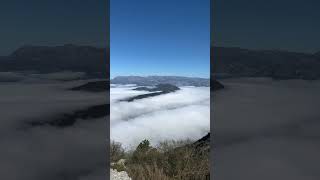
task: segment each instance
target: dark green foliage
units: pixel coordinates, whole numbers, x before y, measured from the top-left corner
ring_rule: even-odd
[[[126,167],[124,165],[120,164],[115,164],[111,165],[111,168],[117,170],[118,172],[125,171],[126,171]]]
[[[143,140],[138,146],[136,149],[137,152],[141,152],[145,153],[146,152],[151,148],[150,143],[148,140]]]

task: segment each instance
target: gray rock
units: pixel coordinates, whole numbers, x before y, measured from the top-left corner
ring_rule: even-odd
[[[117,170],[110,169],[110,179],[113,180],[132,180],[125,171],[118,172]]]

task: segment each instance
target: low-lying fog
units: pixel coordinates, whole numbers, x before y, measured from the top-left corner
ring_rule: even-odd
[[[202,137],[210,131],[210,93],[208,87],[181,87],[181,90],[148,98],[136,100],[132,102],[118,101],[125,98],[147,93],[146,91],[134,91],[134,86],[119,86],[111,85],[110,98],[111,102],[110,106],[111,134],[111,140],[120,142],[127,148],[133,148],[144,139],[149,139],[153,145],[165,140],[180,140],[187,139],[196,140]]]
[[[27,122],[36,120],[43,121],[51,119],[62,114],[70,114],[77,110],[86,108],[94,105],[106,103],[108,99],[105,92],[99,93],[93,93],[67,90],[68,89],[85,83],[87,81],[73,81],[71,82],[59,82],[5,83],[0,83],[0,112],[1,116],[0,127],[0,138],[1,146],[0,150],[1,164],[0,172],[2,179],[14,180],[17,179],[32,180],[45,179],[49,180],[66,179],[77,179],[81,180],[90,179],[102,179],[106,177],[105,169],[106,153],[106,118],[102,118],[83,121],[79,120],[74,125],[67,127],[55,127],[48,125],[31,127]]]
[[[215,149],[213,149],[215,174],[216,179],[232,180],[236,179],[255,180],[285,179],[298,180],[318,180],[320,176],[320,158],[318,154],[320,150],[320,110],[320,81],[309,81],[297,80],[275,81],[255,78],[257,79],[237,79],[221,80],[226,88],[213,93],[214,98],[213,109],[214,137]],[[105,92],[95,93],[68,90],[68,89],[85,83],[85,81],[79,81],[52,83],[36,83],[32,81],[23,83],[0,83],[0,111],[1,115],[0,134],[1,147],[0,152],[2,165],[0,172],[3,179],[24,179],[29,180],[46,179],[50,180],[63,179],[100,179],[105,177],[106,143],[106,118],[93,119],[88,121],[77,121],[73,126],[61,128],[49,126],[25,127],[27,121],[34,120],[47,120],[58,114],[71,112],[98,104],[102,104],[108,101]],[[199,139],[209,131],[210,119],[209,104],[210,88],[202,87],[184,87],[180,90],[172,93],[136,100],[132,102],[118,101],[121,99],[146,93],[142,91],[133,91],[134,85],[126,86],[111,86],[110,98],[111,104],[111,139],[122,143],[128,148],[135,146],[144,139],[148,139],[154,144],[165,139]]]
[[[227,88],[214,93],[213,113],[214,129],[214,138],[215,148],[213,153],[215,161],[214,177],[217,179],[232,180],[236,179],[251,180],[268,180],[272,179],[279,180],[287,179],[294,180],[315,180],[320,178],[320,157],[318,154],[320,151],[320,81],[287,80],[275,81],[268,79],[257,78],[255,79],[230,79],[221,81]]]

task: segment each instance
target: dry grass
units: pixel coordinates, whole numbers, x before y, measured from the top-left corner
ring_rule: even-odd
[[[139,165],[141,164],[130,165],[127,171],[130,176],[133,180],[171,180],[171,178],[166,175],[163,171],[163,169],[159,168],[155,163],[152,165]]]
[[[131,153],[126,155],[127,160],[125,166],[125,170],[133,180],[210,180],[210,175],[209,154],[199,154],[193,147],[188,145],[191,141],[190,140],[182,141],[168,141],[162,142],[155,148],[149,145],[149,141],[145,140],[139,144],[139,146]],[[122,151],[113,154],[117,156],[110,159],[116,159]],[[119,151],[118,143],[117,148],[113,148],[118,151]]]
[[[125,151],[122,147],[121,143],[115,142],[116,141],[111,141],[110,148],[110,156],[111,162],[115,162],[125,157]]]

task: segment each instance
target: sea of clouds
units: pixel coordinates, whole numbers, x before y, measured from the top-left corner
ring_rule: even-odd
[[[170,93],[148,98],[136,100],[132,102],[120,101],[119,100],[138,95],[148,93],[145,91],[134,91],[134,85],[112,85],[110,92],[110,121],[111,131],[110,138],[115,141],[120,142],[127,148],[133,148],[144,139],[148,139],[154,145],[158,144],[160,141],[169,140],[180,140],[187,139],[196,140],[207,134],[210,130],[210,89],[207,87],[181,87],[181,90]]]
[[[72,179],[83,180],[106,179],[106,174],[105,165],[107,156],[106,149],[107,144],[105,136],[107,136],[106,121],[107,117],[103,118],[87,120],[85,121],[80,119],[72,126],[63,128],[59,127],[47,126],[29,127],[26,122],[37,120],[49,120],[58,115],[75,112],[75,110],[84,109],[93,105],[106,103],[108,100],[106,93],[95,93],[70,91],[69,88],[86,83],[86,81],[73,81],[75,82],[44,83],[0,83],[0,112],[1,116],[0,125],[0,141],[1,145],[0,152],[0,173],[2,179],[13,180],[23,179],[26,180],[41,180],[45,179],[50,180]]]
[[[222,82],[226,87],[225,89],[214,93],[213,114],[214,127],[213,131],[215,148],[213,149],[214,161],[214,177],[217,179],[232,180],[236,179],[255,180],[268,180],[272,179],[279,180],[287,179],[296,180],[315,180],[320,178],[320,157],[318,154],[320,151],[320,81],[314,81],[293,80],[279,81],[274,81],[270,79],[256,79],[239,79],[223,80]]]
[[[222,80],[226,88],[212,94],[214,99],[212,121],[214,126],[212,130],[215,147],[212,151],[214,156],[214,177],[218,179],[231,180],[237,179],[256,180],[283,179],[302,180],[318,180],[320,176],[320,157],[318,153],[320,149],[320,110],[320,82],[298,80],[276,81],[257,78],[253,79],[238,79]],[[73,126],[62,128],[44,126],[25,128],[26,121],[35,120],[47,120],[58,114],[71,112],[110,101],[105,93],[95,93],[70,91],[69,88],[80,85],[87,81],[74,81],[70,82],[31,83],[27,82],[23,83],[7,82],[0,83],[0,140],[1,144],[0,153],[0,173],[3,179],[13,180],[18,179],[34,180],[41,179],[55,180],[66,179],[93,180],[106,178],[106,145],[107,129],[106,121],[109,117],[76,122]],[[133,91],[134,85],[119,86],[111,85],[110,97],[111,105],[111,139],[123,143],[127,148],[131,148],[144,139],[148,139],[154,144],[165,139],[199,139],[209,131],[210,123],[209,89],[204,87],[184,87],[176,92],[130,102],[118,101],[125,98],[147,93],[142,91]],[[12,74],[2,74],[7,77]]]

